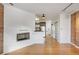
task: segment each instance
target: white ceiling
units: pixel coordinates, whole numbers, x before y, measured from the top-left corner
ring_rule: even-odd
[[[79,11],[79,3],[74,3],[66,10],[64,11],[70,14],[75,13],[73,12]]]
[[[38,16],[42,16],[43,12],[45,14],[48,19],[53,19],[57,18],[57,16],[61,13],[63,9],[67,7],[70,3],[15,3],[14,6],[18,8],[22,9],[29,12],[33,13]],[[70,6],[68,10],[66,10],[66,12],[69,11],[74,10],[72,9],[76,9],[72,7],[79,7],[79,4],[78,4],[74,6]],[[74,4],[73,3],[73,5],[74,5]]]

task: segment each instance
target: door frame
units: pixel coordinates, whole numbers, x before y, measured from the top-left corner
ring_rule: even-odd
[[[57,31],[56,30],[59,30],[57,29],[56,29],[58,26],[58,21],[55,22],[55,39],[57,40]]]
[[[4,51],[3,47],[4,48],[3,44],[4,40],[3,41],[4,29],[4,6],[1,2],[0,4],[2,9],[2,26],[1,30],[2,34],[2,53],[0,53],[1,54],[3,54],[3,49]]]

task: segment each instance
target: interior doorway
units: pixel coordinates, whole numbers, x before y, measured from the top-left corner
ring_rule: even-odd
[[[51,36],[51,20],[47,20],[46,23],[46,37],[47,35]]]
[[[55,24],[51,24],[51,33],[53,38],[55,38]]]
[[[79,46],[79,11],[74,13],[71,15],[71,42],[76,45]]]
[[[3,53],[3,14],[4,8],[2,4],[0,4],[0,54]]]
[[[58,37],[58,22],[55,22],[55,38],[57,41]]]

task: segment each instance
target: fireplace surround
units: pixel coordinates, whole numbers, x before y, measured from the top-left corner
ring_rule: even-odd
[[[28,32],[26,33],[18,33],[17,36],[17,41],[25,40],[29,40],[30,38],[30,33]]]

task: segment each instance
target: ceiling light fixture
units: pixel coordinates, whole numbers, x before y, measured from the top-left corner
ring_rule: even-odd
[[[36,18],[36,21],[40,20],[38,19],[40,18]]]
[[[42,16],[43,21],[44,20],[46,19],[45,14],[42,15]]]
[[[8,3],[12,6],[15,4],[12,3]]]
[[[70,3],[69,5],[62,10],[63,11],[67,10],[73,3]]]

